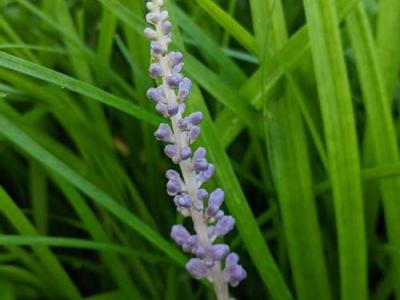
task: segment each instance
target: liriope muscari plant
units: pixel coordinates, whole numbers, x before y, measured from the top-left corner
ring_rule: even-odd
[[[214,175],[215,166],[206,160],[206,148],[200,147],[192,152],[191,144],[199,137],[200,133],[199,125],[202,121],[203,115],[200,111],[184,116],[185,104],[188,98],[192,84],[189,78],[183,76],[181,72],[183,67],[183,55],[179,52],[167,52],[172,37],[171,33],[172,25],[168,18],[168,12],[163,10],[164,0],[152,0],[146,4],[149,12],[146,16],[146,21],[153,26],[145,29],[144,33],[151,41],[151,56],[152,62],[149,68],[150,76],[162,83],[158,87],[151,87],[147,93],[148,98],[154,102],[156,111],[170,119],[170,124],[164,123],[160,124],[155,134],[156,139],[166,143],[164,150],[165,154],[180,168],[180,172],[171,169],[166,172],[167,183],[166,187],[168,195],[172,196],[178,212],[192,220],[194,233],[193,235],[182,225],[173,225],[171,232],[171,236],[174,240],[185,252],[192,253],[195,257],[190,259],[186,265],[187,271],[194,277],[199,279],[206,278],[213,284],[218,300],[229,300],[229,285],[236,287],[246,276],[246,271],[238,264],[239,256],[230,250],[229,246],[223,243],[215,243],[218,238],[224,236],[233,229],[236,220],[231,216],[225,215],[221,208],[224,198],[224,192],[220,187],[209,193],[201,186]]]

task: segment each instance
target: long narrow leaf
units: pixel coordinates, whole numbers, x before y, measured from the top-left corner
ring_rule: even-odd
[[[334,202],[336,213],[336,224],[338,237],[341,285],[341,300],[363,300],[367,298],[367,276],[365,231],[361,185],[360,168],[354,118],[350,91],[345,66],[338,24],[338,19],[334,1],[312,0],[304,0],[308,29],[318,86],[328,154],[329,174],[332,184]]]

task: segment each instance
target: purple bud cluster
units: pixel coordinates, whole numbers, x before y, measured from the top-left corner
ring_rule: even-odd
[[[215,166],[206,160],[206,148],[200,147],[193,152],[191,146],[200,135],[200,126],[204,115],[200,112],[195,112],[183,117],[185,110],[185,103],[189,97],[192,82],[181,73],[184,64],[182,52],[168,52],[168,47],[171,42],[171,36],[172,25],[168,18],[168,12],[162,9],[165,0],[153,0],[146,4],[149,12],[146,16],[146,21],[154,27],[145,29],[144,33],[151,41],[151,52],[152,62],[149,68],[149,75],[162,83],[158,87],[151,87],[147,93],[147,97],[154,102],[156,111],[170,119],[172,125],[161,123],[154,134],[156,139],[165,143],[164,153],[175,163],[179,165],[183,175],[174,170],[168,170],[166,174],[167,182],[166,187],[167,193],[171,196],[177,209],[183,216],[192,218],[195,234],[191,234],[183,225],[173,225],[170,237],[185,251],[195,256],[186,264],[186,268],[190,274],[196,278],[207,278],[217,286],[226,285],[237,286],[246,276],[246,271],[238,264],[239,258],[237,254],[230,251],[229,246],[223,243],[213,243],[219,238],[224,236],[234,228],[235,221],[232,216],[225,215],[221,207],[224,200],[224,192],[219,187],[210,193],[201,186],[212,177],[215,171]],[[215,282],[219,280],[224,282]]]

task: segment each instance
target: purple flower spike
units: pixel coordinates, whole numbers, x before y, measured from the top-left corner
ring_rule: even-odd
[[[190,235],[190,234],[183,225],[174,225],[172,228],[171,232],[171,236],[174,241],[179,245],[181,246],[189,239]]]
[[[201,259],[195,258],[193,258],[189,260],[189,261],[186,265],[186,270],[194,277],[198,279],[207,278],[209,275],[210,271],[209,269],[204,263]]]
[[[151,26],[143,32],[150,40],[152,63],[149,68],[150,76],[154,78],[160,77],[162,84],[158,87],[149,89],[146,96],[156,104],[155,108],[160,114],[169,119],[171,125],[161,123],[155,134],[155,138],[168,144],[164,148],[165,153],[175,164],[179,165],[180,172],[171,169],[166,172],[167,183],[166,188],[168,194],[172,197],[177,210],[185,217],[192,217],[194,233],[192,235],[183,225],[173,225],[170,236],[184,251],[195,256],[186,263],[186,270],[195,278],[206,278],[215,285],[218,299],[229,299],[228,285],[237,286],[247,275],[242,266],[238,264],[239,258],[236,253],[229,254],[230,250],[227,244],[214,244],[216,239],[225,235],[233,229],[236,221],[230,216],[226,216],[221,207],[224,200],[224,192],[219,187],[209,194],[201,185],[212,177],[215,172],[215,166],[206,160],[206,148],[200,147],[192,153],[191,144],[200,137],[201,130],[199,126],[204,118],[202,112],[192,112],[189,116],[185,114],[186,105],[192,86],[192,81],[181,73],[184,65],[182,52],[167,52],[172,39],[172,25],[168,18],[168,12],[163,10],[164,0],[148,0],[146,5],[149,11],[145,18]]]
[[[235,220],[230,216],[224,216],[216,223],[215,228],[215,235],[220,237],[225,235],[230,232],[233,228],[235,224]]]

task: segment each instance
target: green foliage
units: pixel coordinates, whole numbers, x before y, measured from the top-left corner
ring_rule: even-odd
[[[167,4],[174,27],[173,48],[184,53],[186,74],[194,80],[194,86],[187,110],[201,110],[205,114],[201,140],[217,170],[214,181],[209,183],[209,189],[218,184],[226,191],[226,210],[236,218],[236,230],[225,239],[240,255],[249,277],[231,293],[237,299],[311,300],[400,299],[400,186],[398,84],[400,61],[400,2],[396,0],[249,0],[168,0]],[[165,191],[164,171],[171,166],[152,134],[161,118],[145,98],[146,89],[153,85],[147,74],[149,59],[148,41],[143,37],[145,2],[138,0],[13,0],[0,3],[0,299],[81,299],[102,300],[135,299],[215,299],[208,283],[192,280],[183,268],[187,258],[169,239],[170,226],[181,221]]]

